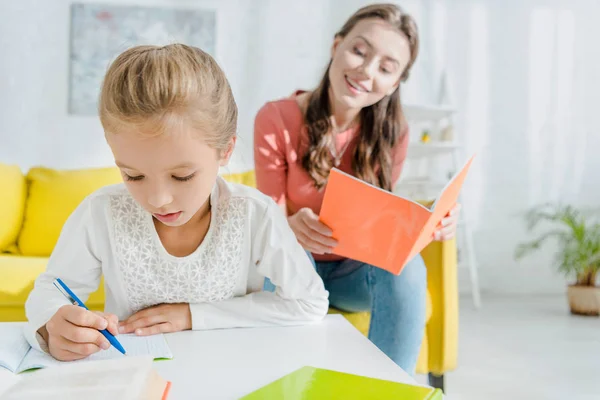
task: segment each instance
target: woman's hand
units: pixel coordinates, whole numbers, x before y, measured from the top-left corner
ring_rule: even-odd
[[[441,222],[437,229],[434,233],[434,240],[439,241],[444,241],[449,240],[455,237],[457,227],[458,219],[460,213],[461,205],[457,204]]]
[[[176,304],[161,304],[147,308],[136,313],[123,321],[119,322],[119,333],[134,333],[139,336],[146,336],[161,333],[175,332],[184,330],[188,330],[192,328],[192,322],[189,304],[185,303],[180,303]]]
[[[298,241],[306,251],[316,254],[326,254],[331,253],[337,244],[336,240],[332,238],[332,233],[331,229],[319,221],[319,217],[309,208],[303,208],[287,219]]]

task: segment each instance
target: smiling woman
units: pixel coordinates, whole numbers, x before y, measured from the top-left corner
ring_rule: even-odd
[[[422,259],[418,256],[407,265],[399,277],[378,268],[331,254],[336,244],[330,229],[318,220],[328,175],[334,166],[345,172],[388,191],[399,177],[407,151],[408,127],[402,113],[400,97],[401,83],[406,80],[417,57],[419,46],[418,29],[413,18],[394,4],[373,4],[358,10],[335,35],[331,48],[331,59],[318,86],[312,91],[297,90],[291,97],[266,103],[255,118],[255,165],[258,188],[278,202],[299,242],[309,254],[330,295],[330,302],[334,307],[348,311],[372,311],[369,338],[402,368],[412,374],[414,370],[421,342],[425,320],[426,273]],[[438,241],[452,238],[456,228],[456,212],[443,221],[443,227],[435,234]]]
[[[406,125],[401,116],[400,95],[400,82],[406,80],[418,53],[418,41],[417,28],[412,17],[399,11],[393,14],[393,6],[378,6],[374,5],[361,10],[351,17],[335,36],[331,52],[332,58],[320,85],[301,101],[306,108],[305,115],[310,145],[303,158],[303,166],[309,174],[317,187],[323,187],[331,166],[329,150],[334,135],[362,121],[361,128],[356,129],[356,135],[362,139],[357,142],[352,156],[352,166],[357,177],[387,190],[391,190],[394,172],[399,175],[399,171],[389,168],[392,164],[391,150],[397,147],[404,150],[407,137]],[[322,121],[331,121],[328,125]]]

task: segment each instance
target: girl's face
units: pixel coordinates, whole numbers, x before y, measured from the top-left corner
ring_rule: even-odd
[[[201,140],[201,134],[190,130],[181,131],[150,137],[134,132],[107,133],[106,138],[115,158],[115,162],[120,169],[126,186],[135,200],[159,221],[170,227],[181,226],[189,222],[210,197],[220,166],[227,165],[236,139],[232,139],[227,151],[220,152],[210,147]]]
[[[409,43],[405,35],[388,23],[380,19],[365,19],[359,21],[345,37],[336,37],[332,49],[332,61],[329,72],[329,76],[334,103],[340,106],[353,109],[361,109],[369,106],[381,100],[384,96],[392,94],[400,82],[401,76],[411,57]]]

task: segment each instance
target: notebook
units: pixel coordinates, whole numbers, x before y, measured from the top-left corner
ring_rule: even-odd
[[[336,169],[332,169],[326,188],[319,219],[332,229],[334,238],[339,242],[334,249],[334,254],[369,264],[399,275],[407,262],[422,251],[432,241],[435,230],[456,204],[460,190],[473,160],[472,156],[468,161],[446,186],[432,206],[428,208],[415,201],[402,197],[376,187]]]
[[[119,359],[92,361],[83,364],[71,363],[65,363],[57,367],[41,370],[34,373],[19,375],[15,375],[4,369],[0,369],[0,400],[76,399],[95,400],[167,400],[171,384],[160,376],[153,368],[151,356],[142,356],[140,357],[123,357]]]
[[[392,399],[413,400],[442,400],[442,392],[438,389],[394,382],[307,366],[293,372],[246,396],[240,400],[278,399],[293,400],[337,400]]]
[[[66,363],[57,360],[44,352],[39,351],[31,347],[25,338],[22,329],[22,325],[12,324],[0,324],[0,366],[16,374],[33,369],[43,368],[62,365]],[[171,359],[173,356],[163,334],[143,337],[127,334],[118,335],[118,339],[125,349],[128,356],[150,356],[154,359]],[[107,350],[102,350],[84,359],[70,362],[69,363],[83,364],[87,362],[111,359],[121,359],[125,356],[112,346]]]

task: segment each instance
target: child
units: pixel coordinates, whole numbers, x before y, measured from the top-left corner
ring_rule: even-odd
[[[227,165],[236,141],[237,108],[227,78],[212,57],[199,49],[179,44],[164,46],[138,46],[125,51],[110,65],[101,90],[99,111],[106,138],[124,178],[124,183],[103,188],[86,198],[68,219],[44,273],[39,276],[26,304],[28,323],[25,334],[33,348],[47,351],[58,360],[76,360],[109,347],[109,343],[97,330],[107,328],[112,334],[131,333],[145,335],[190,329],[199,330],[223,328],[302,324],[322,319],[328,310],[328,293],[276,204],[255,189],[226,182],[217,175],[220,166]],[[105,279],[106,314],[100,315],[70,304],[53,285],[54,278],[61,278],[83,302],[98,286],[102,273]],[[275,293],[262,291],[266,277],[278,287]]]

